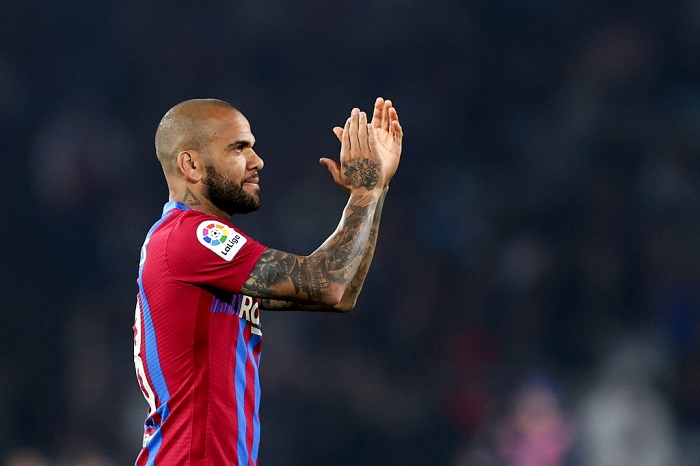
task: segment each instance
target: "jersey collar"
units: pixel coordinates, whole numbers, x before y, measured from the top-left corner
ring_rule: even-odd
[[[189,210],[190,208],[179,202],[175,201],[169,201],[164,205],[162,215],[164,216],[170,211],[174,209],[185,210]]]

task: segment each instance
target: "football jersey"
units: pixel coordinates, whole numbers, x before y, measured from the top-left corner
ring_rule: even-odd
[[[143,448],[137,458],[136,465],[257,465],[260,434],[259,414],[260,390],[258,373],[262,343],[259,307],[257,299],[241,294],[240,290],[260,256],[266,248],[224,220],[189,208],[177,202],[169,202],[164,206],[162,218],[149,230],[141,251],[134,330],[134,360],[138,382],[149,406],[149,411],[144,426]]]

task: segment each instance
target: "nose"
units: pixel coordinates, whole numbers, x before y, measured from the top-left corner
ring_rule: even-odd
[[[264,166],[264,162],[260,156],[253,150],[251,150],[251,155],[249,159],[248,166],[249,170],[261,170]]]

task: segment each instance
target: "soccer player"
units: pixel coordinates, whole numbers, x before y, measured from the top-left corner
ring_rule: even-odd
[[[244,115],[223,100],[199,99],[182,102],[168,111],[159,124],[155,139],[156,152],[169,187],[169,202],[165,204],[162,216],[149,231],[141,250],[134,332],[134,359],[138,381],[149,407],[144,429],[143,447],[136,461],[136,465],[257,465],[260,436],[259,404],[260,400],[259,365],[262,344],[261,309],[295,309],[343,312],[352,310],[362,287],[374,253],[384,198],[400,159],[403,131],[391,101],[377,98],[370,124],[365,113],[355,108],[343,127],[333,128],[341,143],[340,162],[321,158],[336,183],[350,193],[338,227],[317,250],[305,257],[266,247],[244,233],[230,221],[233,215],[255,211],[260,205],[260,174],[264,163],[255,150],[255,138]]]

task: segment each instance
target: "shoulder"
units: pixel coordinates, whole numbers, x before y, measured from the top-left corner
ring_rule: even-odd
[[[205,246],[215,246],[230,240],[243,241],[252,239],[229,221],[201,212],[192,210],[188,210],[177,214],[177,218],[173,224],[170,235],[173,240],[180,239],[192,241],[193,239]]]
[[[207,285],[215,288],[237,293],[248,276],[258,258],[266,248],[237,229],[231,222],[196,211],[184,211],[175,213],[169,231],[164,239],[163,246],[168,268],[176,279],[190,283]]]
[[[246,246],[247,248],[258,243],[229,221],[201,212],[193,210],[187,210],[176,213],[177,218],[174,219],[167,238],[167,249],[172,253],[178,250],[185,250],[188,254],[192,254],[196,251],[210,251],[226,261],[230,261]]]

